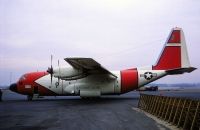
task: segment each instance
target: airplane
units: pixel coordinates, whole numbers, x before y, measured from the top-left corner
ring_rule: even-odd
[[[118,95],[126,93],[139,88],[145,85],[163,77],[169,75],[174,75],[178,74],[189,73],[195,70],[196,68],[190,66],[190,64],[186,44],[184,34],[181,28],[176,27],[171,30],[169,35],[162,51],[155,65],[153,65],[146,67],[137,67],[123,70],[119,71],[110,71],[105,68],[95,60],[91,58],[83,58],[77,57],[67,58],[63,59],[72,67],[58,67],[54,69],[52,66],[52,55],[51,58],[51,67],[47,71],[39,72],[33,72],[24,74],[16,83],[10,85],[9,89],[14,92],[21,94],[26,95],[28,100],[32,100],[35,95],[38,96],[79,96],[82,98],[96,97],[100,97],[103,95]]]

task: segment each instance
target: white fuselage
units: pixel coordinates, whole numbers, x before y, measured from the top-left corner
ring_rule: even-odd
[[[104,74],[92,75],[79,79],[75,80],[63,80],[53,77],[52,82],[52,84],[50,80],[50,74],[44,76],[34,81],[38,84],[55,93],[58,95],[79,95],[82,97],[98,97],[102,95],[106,95],[121,94],[123,85],[122,86],[121,80],[122,74],[121,76],[121,71],[113,71],[112,73],[116,75],[118,77],[116,78],[107,77],[111,75]],[[138,76],[137,83],[137,87],[140,87],[146,84],[166,75],[165,71],[161,70],[137,70],[137,78]],[[145,79],[144,74],[146,72],[151,72],[155,75],[149,80]]]

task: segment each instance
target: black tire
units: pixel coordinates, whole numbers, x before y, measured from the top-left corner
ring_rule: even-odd
[[[28,95],[27,98],[28,101],[32,101],[33,97],[32,95]]]

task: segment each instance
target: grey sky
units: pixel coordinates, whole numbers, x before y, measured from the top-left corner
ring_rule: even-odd
[[[184,29],[191,64],[200,69],[199,51],[200,45],[200,0],[165,0],[161,1],[149,0],[100,0],[75,0],[71,1],[67,0],[0,0],[0,85],[5,84],[9,84],[9,76],[12,71],[12,82],[14,82],[24,73],[37,70],[41,71],[46,70],[50,63],[50,55],[54,54],[54,66],[57,66],[57,61],[59,58],[62,65],[67,65],[62,59],[66,57],[78,56],[81,57],[92,57],[104,66],[110,70],[120,70],[128,68],[150,65],[155,63],[171,28],[177,26]],[[169,76],[155,82],[157,83],[195,83],[199,82],[200,70],[196,70],[194,73],[177,76]]]

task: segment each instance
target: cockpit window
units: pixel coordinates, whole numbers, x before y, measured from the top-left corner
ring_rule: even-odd
[[[20,77],[20,80],[25,80],[26,79],[26,75],[24,75]]]

